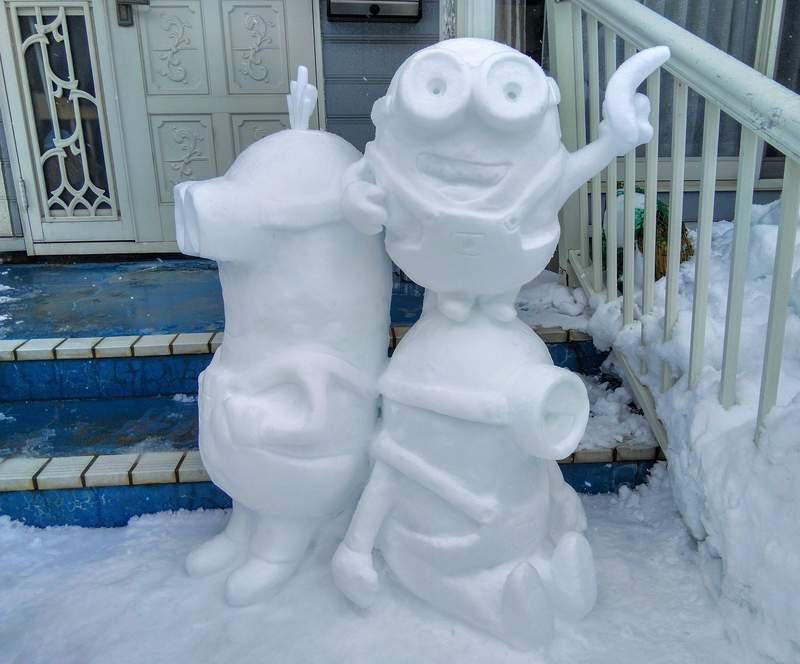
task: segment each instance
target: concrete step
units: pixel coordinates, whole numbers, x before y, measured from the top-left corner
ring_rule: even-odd
[[[122,527],[133,516],[167,510],[230,507],[230,499],[210,482],[197,449],[102,455],[17,457],[0,461],[0,513],[33,526],[77,525],[87,527]],[[632,487],[644,482],[658,455],[658,450],[634,450],[639,460],[617,460],[618,451],[606,450],[601,463],[595,453],[591,461],[583,463],[580,453],[560,463],[565,479],[576,491],[584,493],[603,493],[616,491],[623,485]]]
[[[198,375],[209,363],[213,353],[225,339],[222,331],[208,330],[201,332],[173,332],[142,335],[1,339],[0,344],[0,403],[33,400],[118,398],[154,396],[196,392]],[[581,333],[553,328],[536,329],[545,341],[555,364],[586,374],[596,374],[607,354],[596,349],[590,339]],[[410,326],[393,325],[387,337],[387,351],[389,355]]]

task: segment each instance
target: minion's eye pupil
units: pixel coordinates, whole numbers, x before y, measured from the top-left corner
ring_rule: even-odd
[[[446,82],[443,79],[437,78],[429,80],[428,87],[430,93],[435,96],[441,96],[446,92],[447,88]]]
[[[509,83],[504,86],[503,91],[504,95],[508,101],[515,102],[519,99],[521,93],[521,89],[518,83]]]

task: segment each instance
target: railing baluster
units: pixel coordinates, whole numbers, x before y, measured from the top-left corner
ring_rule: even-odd
[[[615,157],[609,164],[607,170],[606,205],[606,265],[607,299],[609,301],[616,299],[618,294],[617,283],[617,199],[616,195],[617,183],[617,161]],[[604,25],[605,74],[606,85],[616,70],[616,34]]]
[[[758,443],[764,427],[765,419],[776,402],[780,373],[791,284],[792,270],[798,221],[800,214],[800,163],[787,156],[784,174],[782,198],[782,216],[778,233],[764,357],[758,412],[756,423],[755,442]]]
[[[706,99],[705,104],[702,156],[702,169],[696,246],[695,251],[695,276],[693,310],[689,362],[689,387],[696,386],[703,367],[705,334],[707,311],[709,270],[717,166],[720,114],[720,106]]]
[[[679,279],[683,209],[687,116],[688,86],[677,77],[674,81],[672,128],[672,152],[671,156],[673,164],[671,180],[666,287],[666,296],[664,322],[664,342],[669,341],[672,337],[673,328],[678,316]],[[665,361],[663,365],[662,384],[664,390],[669,389],[673,383],[672,369]]]
[[[755,174],[759,163],[759,142],[756,135],[749,129],[742,127],[741,132],[737,179],[737,189],[734,216],[735,227],[731,261],[720,389],[719,399],[724,408],[730,408],[736,400],[736,379],[740,341],[744,290],[747,273],[747,266]]]
[[[590,135],[592,142],[599,137],[600,107],[600,97],[599,86],[600,82],[598,26],[597,20],[593,17],[587,16],[588,73],[589,83],[589,105]],[[592,256],[593,278],[593,287],[596,292],[600,292],[603,286],[602,281],[603,264],[602,247],[602,199],[601,176],[598,172],[591,180]]]
[[[636,148],[625,155],[624,164],[624,224],[623,257],[623,325],[630,325],[633,321],[634,293],[635,221],[635,206],[636,194],[635,190],[636,168]],[[635,48],[628,42],[624,43],[624,55],[626,60],[635,54]]]
[[[656,70],[647,80],[647,95],[651,103],[650,122],[653,128],[653,137],[646,147],[645,202],[645,211],[642,248],[644,259],[642,282],[642,318],[650,315],[653,310],[655,275],[656,235],[657,213],[659,124],[660,112],[660,89],[661,83],[660,70]],[[640,364],[640,370],[644,375],[649,369],[644,352]],[[646,346],[646,325],[641,326],[641,338],[642,346]]]
[[[578,121],[577,126],[577,139],[579,149],[587,144],[586,127],[586,108],[585,91],[583,33],[582,11],[577,6],[573,14],[573,40],[575,77],[575,96]],[[581,255],[581,261],[584,266],[588,266],[588,247],[589,243],[588,236],[588,187],[585,182],[577,192],[580,209],[580,242],[579,247]]]
[[[647,81],[647,95],[651,102],[650,122],[654,130],[654,134],[646,149],[645,211],[643,246],[644,261],[643,280],[642,313],[646,315],[650,314],[653,308],[655,273],[655,254],[658,170],[659,122],[660,98],[660,70],[656,70]]]

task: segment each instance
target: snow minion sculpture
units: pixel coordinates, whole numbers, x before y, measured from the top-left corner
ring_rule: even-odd
[[[340,214],[340,180],[345,170],[360,159],[360,153],[339,136],[306,128],[316,101],[316,89],[307,83],[307,72],[302,67],[289,97],[291,129],[265,137],[244,150],[224,176],[201,182],[183,182],[175,188],[177,239],[182,252],[218,261],[225,306],[225,340],[201,376],[199,395],[199,443],[203,462],[212,480],[233,499],[233,511],[225,530],[190,554],[185,565],[190,575],[203,575],[229,568],[225,597],[231,605],[246,605],[275,592],[295,572],[320,525],[355,503],[368,471],[368,449],[378,414],[376,380],[385,368],[391,272],[381,238],[360,234]]]
[[[403,271],[427,289],[423,315],[401,341],[381,379],[383,418],[371,452],[376,461],[347,533],[332,562],[337,586],[356,604],[365,608],[373,602],[380,585],[372,554],[376,548],[400,583],[423,600],[523,650],[545,647],[551,639],[555,619],[578,620],[592,609],[596,596],[595,570],[582,505],[562,476],[556,461],[575,451],[588,421],[589,403],[583,382],[569,371],[554,366],[543,341],[516,317],[514,302],[521,286],[544,270],[559,240],[558,211],[569,195],[616,156],[652,138],[647,98],[635,92],[641,81],[670,56],[667,48],[646,49],[621,65],[608,85],[599,140],[572,154],[560,142],[557,87],[531,59],[504,45],[481,39],[453,39],[414,53],[398,70],[386,95],[372,108],[377,137],[342,182],[344,215],[366,233],[385,232],[386,250]]]

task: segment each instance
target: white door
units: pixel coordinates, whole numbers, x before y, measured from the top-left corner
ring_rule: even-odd
[[[239,152],[262,136],[289,126],[285,95],[298,64],[307,65],[311,82],[316,82],[314,0],[154,0],[142,5],[113,0],[0,0],[0,52],[24,191],[20,191],[30,248],[47,253],[175,250],[172,188],[180,181],[212,177],[225,172]]]
[[[316,81],[313,0],[150,0],[149,6],[131,6],[133,25],[125,28],[113,20],[111,30],[115,65],[118,72],[123,129],[139,237],[144,240],[174,240],[173,187],[181,181],[203,179],[224,173],[235,158],[248,145],[269,133],[289,127],[286,100],[290,80],[301,63],[308,67],[311,80]]]

